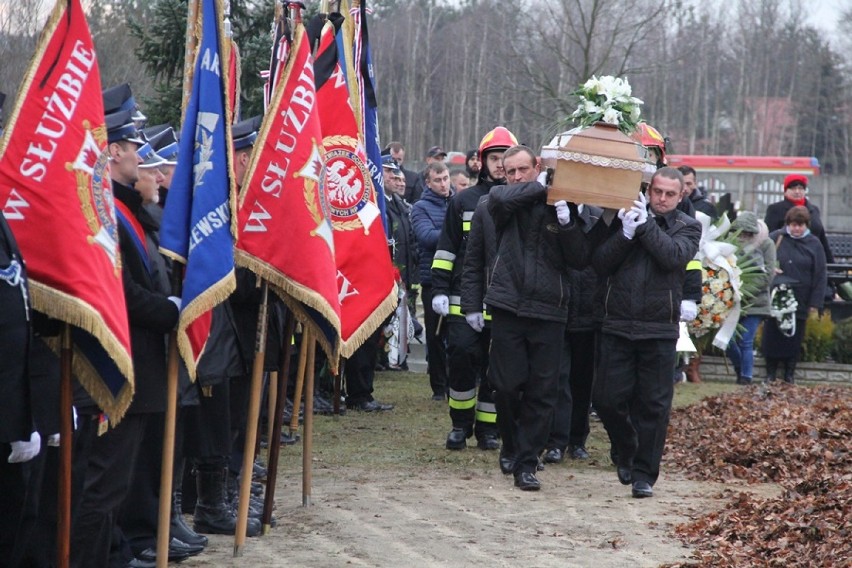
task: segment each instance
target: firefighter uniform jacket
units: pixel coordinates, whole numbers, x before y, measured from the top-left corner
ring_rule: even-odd
[[[444,295],[449,296],[449,316],[464,317],[460,305],[461,282],[465,261],[465,252],[474,212],[481,197],[487,194],[495,182],[484,181],[457,194],[451,199],[432,264],[432,276],[433,296]]]

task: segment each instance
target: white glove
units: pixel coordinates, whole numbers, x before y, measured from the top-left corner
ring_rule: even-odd
[[[432,308],[434,312],[441,316],[447,316],[449,313],[449,301],[448,296],[441,294],[432,297]]]
[[[636,228],[641,224],[637,222],[637,212],[632,209],[626,211],[623,209],[618,210],[618,217],[622,222],[622,230],[624,235],[628,240],[632,240],[635,234]]]
[[[571,214],[570,209],[565,200],[561,200],[554,203],[555,208],[558,221],[561,226],[569,225],[571,218]]]
[[[631,209],[631,211],[635,211],[637,214],[637,226],[645,223],[648,219],[647,200],[645,194],[640,192],[639,199],[634,201],[634,205]]]
[[[470,326],[473,329],[477,332],[481,332],[484,328],[484,316],[482,312],[474,312],[472,313],[468,313],[465,317],[467,322]]]
[[[182,306],[182,300],[180,297],[174,296],[170,296],[169,295],[168,300],[175,304],[178,310],[180,311]]]
[[[545,168],[545,170],[541,171],[535,180],[543,186],[547,187],[547,181],[548,173]]]
[[[694,320],[697,316],[698,310],[696,302],[692,300],[682,300],[680,307],[680,320],[685,322],[689,322]]]
[[[59,447],[60,445],[60,433],[56,433],[51,435],[47,438],[47,446],[54,447]]]
[[[12,450],[7,463],[22,463],[30,460],[37,456],[40,450],[41,444],[41,439],[39,433],[34,431],[29,441],[18,441],[10,443]]]

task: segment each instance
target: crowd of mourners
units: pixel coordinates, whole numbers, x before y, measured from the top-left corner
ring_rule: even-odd
[[[542,169],[539,156],[502,125],[487,132],[462,166],[451,166],[441,146],[429,148],[422,171],[407,169],[404,145],[392,141],[382,155],[389,249],[403,285],[402,308],[344,363],[345,409],[362,412],[387,412],[394,407],[372,397],[375,369],[405,369],[409,338],[426,343],[431,398],[448,406],[450,422],[445,449],[462,451],[472,438],[479,449],[496,452],[496,465],[522,490],[539,490],[538,470],[565,458],[588,459],[589,412],[596,412],[608,434],[617,477],[636,498],[651,497],[659,474],[675,383],[684,369],[676,351],[681,321],[694,321],[702,300],[702,270],[695,263],[703,228],[696,215],[719,216],[691,167],[668,168],[664,148],[643,124],[635,139],[647,147],[658,168],[630,207],[616,211],[550,198],[551,173]],[[79,384],[75,386],[76,427],[73,437],[71,560],[73,566],[155,566],[166,385],[166,336],[177,324],[181,302],[169,290],[171,263],[158,252],[158,230],[177,158],[177,137],[171,125],[146,126],[127,85],[104,91],[110,172],[114,196],[129,219],[118,226],[137,391],[122,422],[113,425]],[[47,566],[53,564],[55,545],[59,362],[45,341],[57,335],[59,324],[30,309],[24,262],[7,222],[0,215],[0,425],[2,506],[0,513],[0,562],[13,566]],[[261,301],[254,275],[239,268],[237,291],[213,312],[212,344],[199,365],[195,384],[182,372],[171,511],[169,558],[176,561],[203,552],[209,534],[235,534],[238,481],[244,476],[263,479],[263,466],[241,472],[256,322]],[[792,382],[808,314],[822,309],[826,290],[826,261],[832,261],[817,208],[807,200],[807,177],[792,174],[784,180],[784,199],[770,206],[763,221],[750,211],[739,212],[734,223],[742,249],[759,268],[759,291],[741,316],[743,331],[727,348],[740,384],[750,384],[754,378],[754,337],[761,322],[768,381]],[[236,185],[242,183],[261,121],[256,117],[232,126]],[[273,299],[265,370],[279,370],[285,306]],[[772,317],[770,294],[782,283],[792,291],[797,303],[792,331]],[[247,535],[259,535],[262,484],[253,481]],[[317,412],[330,412],[333,407],[322,389],[315,398]],[[686,375],[699,380],[693,363]]]

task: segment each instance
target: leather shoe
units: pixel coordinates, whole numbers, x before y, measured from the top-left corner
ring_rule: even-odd
[[[562,462],[564,457],[563,450],[556,448],[551,448],[546,451],[543,457],[543,462],[551,464],[557,464]]]
[[[171,562],[178,562],[190,557],[200,554],[204,550],[204,546],[187,544],[176,538],[172,537],[169,543],[168,552],[168,560]],[[149,547],[138,554],[136,558],[143,561],[152,561],[156,563],[157,552],[155,547]]]
[[[143,560],[139,558],[134,558],[127,564],[127,568],[156,568],[156,560]]]
[[[499,459],[499,466],[501,471],[504,475],[508,475],[513,473],[516,466],[516,462],[515,458],[507,455],[505,455],[501,452]]]
[[[630,468],[622,467],[618,466],[617,469],[617,474],[619,482],[623,485],[630,485],[632,481],[632,473]]]
[[[576,459],[585,460],[590,458],[589,454],[585,447],[581,446],[574,446],[569,448],[569,452],[572,459]]]
[[[363,401],[347,404],[347,407],[354,410],[365,412],[376,412],[392,410],[394,405],[381,403],[375,400],[371,400],[369,401]]]
[[[650,484],[645,481],[638,480],[633,482],[632,487],[632,496],[635,498],[645,498],[653,496],[653,490]]]
[[[538,491],[541,486],[539,481],[533,472],[521,472],[514,475],[514,485],[523,491]]]
[[[472,432],[468,432],[463,428],[456,428],[454,427],[448,435],[446,441],[446,449],[453,450],[460,450],[466,448],[466,439],[472,436]]]
[[[488,433],[483,435],[478,439],[477,443],[477,447],[482,450],[496,450],[500,448],[500,443],[498,438],[496,434]]]

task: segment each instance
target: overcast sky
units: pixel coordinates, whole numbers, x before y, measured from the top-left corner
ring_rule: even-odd
[[[811,24],[830,33],[836,32],[836,22],[839,17],[844,6],[849,4],[848,0],[811,0],[805,2],[806,10],[809,14],[809,20]]]

